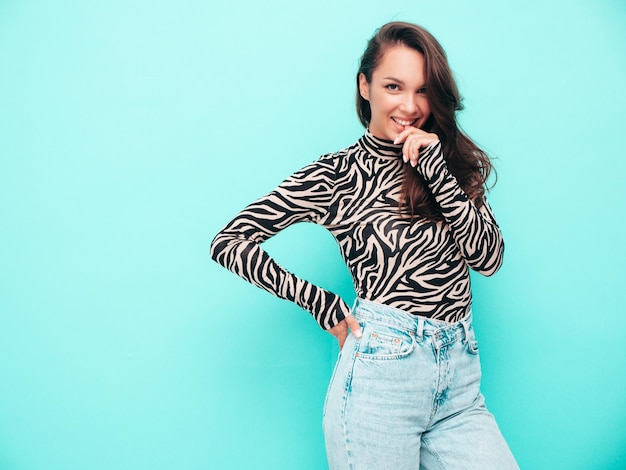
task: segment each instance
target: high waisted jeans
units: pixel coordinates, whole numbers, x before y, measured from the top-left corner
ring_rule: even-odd
[[[481,470],[500,470],[519,469],[491,414],[487,411],[480,389],[481,372],[477,346],[471,322],[471,312],[459,323],[449,323],[412,315],[397,309],[357,298],[353,313],[363,329],[363,337],[359,340],[350,335],[343,346],[329,388],[324,409],[324,432],[330,470],[410,470],[414,469]]]

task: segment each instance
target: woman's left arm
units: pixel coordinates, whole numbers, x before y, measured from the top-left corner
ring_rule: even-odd
[[[480,208],[467,196],[447,167],[441,148],[441,144],[438,140],[421,151],[416,169],[426,181],[440,207],[445,220],[450,224],[455,241],[468,265],[473,269],[487,276],[494,274],[501,266],[503,257],[504,243],[501,231],[485,198]]]
[[[441,143],[436,135],[415,128],[407,129],[400,134],[396,142],[404,142],[403,153],[405,158],[424,178],[441,209],[442,214],[451,227],[454,239],[463,257],[471,268],[488,277],[498,271],[502,263],[504,248],[503,238],[492,211],[484,198],[480,208],[467,196],[454,176],[450,173],[443,155]]]

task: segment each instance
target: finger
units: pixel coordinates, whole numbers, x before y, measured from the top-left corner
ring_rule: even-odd
[[[428,135],[434,135],[427,132],[420,128],[411,126],[406,126],[398,135],[394,141],[395,145],[403,142],[407,142],[415,137],[420,138],[424,137]]]
[[[402,152],[403,160],[405,163],[409,163],[411,158],[412,152],[411,147],[412,149],[411,143],[411,139],[407,138],[402,148]]]
[[[400,132],[396,138],[394,140],[394,144],[397,144],[405,142],[411,134],[413,134],[415,131],[422,132],[420,129],[409,126],[404,128],[404,130]]]
[[[421,147],[420,147],[419,143],[414,143],[411,148],[411,158],[410,156],[411,162],[411,166],[416,167],[418,162],[419,156],[419,151]]]
[[[353,335],[357,338],[361,338],[362,336],[362,331],[360,325],[353,315],[348,315],[345,319],[348,326]]]
[[[416,152],[418,148],[415,144],[415,139],[411,136],[405,143],[403,149],[403,153],[405,154],[404,158],[405,162],[411,164],[411,166],[415,166],[417,157]]]
[[[412,137],[405,142],[403,150],[404,154],[404,161],[411,164],[411,166],[416,167],[419,156],[419,151],[420,147],[419,144],[419,140]]]
[[[405,147],[407,147],[407,157],[413,167],[417,166],[421,150],[426,148],[435,142],[439,140],[435,134],[423,134],[425,135],[413,136],[405,143]]]
[[[404,163],[407,163],[416,158],[419,151],[420,146],[419,142],[425,134],[423,130],[416,128],[410,127],[400,133],[394,142],[398,143],[403,142],[404,144],[402,150]]]

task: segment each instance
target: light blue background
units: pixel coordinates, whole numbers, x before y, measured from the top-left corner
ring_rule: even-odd
[[[353,109],[354,75],[367,38],[384,22],[399,19],[425,24],[446,47],[467,107],[461,118],[464,128],[495,157],[500,180],[489,196],[507,241],[505,266],[493,279],[474,276],[476,322],[484,370],[484,394],[523,469],[621,469],[626,468],[625,205],[626,5],[623,1],[406,1],[226,2],[179,0],[147,1],[0,1],[0,468],[13,470],[146,469],[325,469],[320,412],[337,347],[306,313],[247,284],[209,260],[209,240],[239,209],[321,154],[349,146],[363,133]],[[351,284],[332,237],[317,226],[299,225],[286,230],[265,246],[289,269],[352,300]]]

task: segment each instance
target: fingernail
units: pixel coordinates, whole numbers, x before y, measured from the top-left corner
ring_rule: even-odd
[[[362,337],[362,332],[359,328],[358,330],[354,331],[354,335],[357,339]]]
[[[396,137],[393,142],[395,144],[397,144],[398,137]]]
[[[403,160],[406,164],[408,161],[408,156],[407,158],[404,154],[403,156]]]

